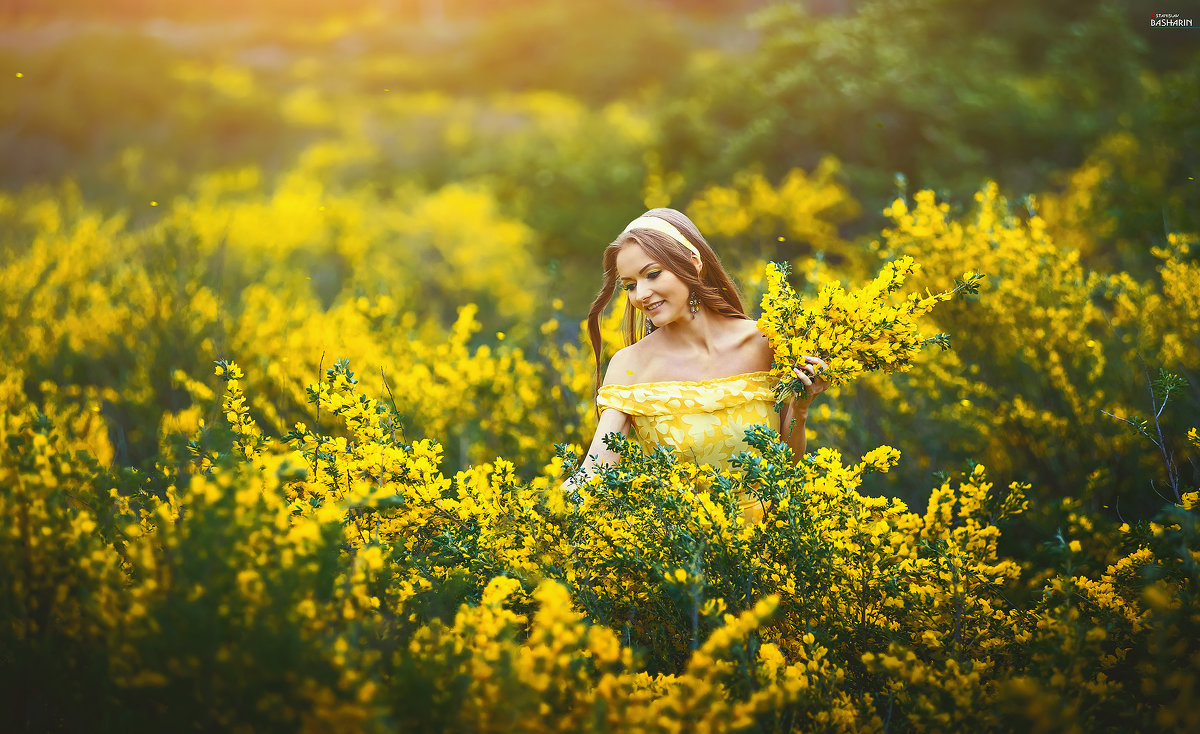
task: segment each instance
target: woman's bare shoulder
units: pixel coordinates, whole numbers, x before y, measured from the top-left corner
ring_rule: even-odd
[[[604,376],[603,385],[626,385],[634,382],[634,375],[640,372],[645,358],[645,349],[641,341],[618,350],[610,360]]]
[[[758,328],[756,321],[749,319],[739,319],[735,326],[735,332],[737,336],[738,346],[763,350],[769,353],[770,348],[766,338]]]
[[[649,334],[638,341],[617,351],[609,363],[603,384],[624,385],[640,383],[672,378],[663,375],[664,365],[671,363],[669,357],[665,352],[660,331]]]
[[[748,318],[743,319],[738,319],[734,320],[734,326],[738,334],[747,341],[753,338],[762,338],[763,336],[759,330],[756,321]]]
[[[742,358],[738,360],[747,366],[747,371],[753,371],[769,369],[773,355],[768,342],[762,333],[758,329],[755,321],[747,319],[739,319],[736,323],[731,325],[734,338],[734,350]]]

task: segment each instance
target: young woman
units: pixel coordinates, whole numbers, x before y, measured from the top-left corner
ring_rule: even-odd
[[[605,446],[603,437],[613,432],[628,436],[631,427],[638,442],[647,448],[660,444],[674,449],[678,458],[724,469],[733,455],[745,449],[744,432],[752,425],[766,424],[780,431],[798,459],[805,453],[805,426],[810,400],[828,386],[818,372],[826,363],[811,355],[796,373],[808,388],[809,399],[794,399],[778,414],[774,409],[773,382],[769,374],[772,358],[770,347],[744,309],[737,290],[719,260],[691,220],[674,209],[652,209],[633,221],[603,253],[604,283],[588,314],[588,328],[596,360],[598,425],[582,467],[587,477],[597,464],[615,464],[620,458]],[[599,317],[620,286],[627,299],[625,326],[626,347],[615,353],[601,381]],[[749,499],[742,504],[743,513],[757,518],[759,509]]]

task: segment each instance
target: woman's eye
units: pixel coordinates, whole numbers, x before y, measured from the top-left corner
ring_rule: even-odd
[[[662,270],[656,270],[648,273],[647,277],[651,279],[655,279],[661,274]]]
[[[623,288],[627,291],[631,291],[635,288],[636,284],[635,282],[627,282],[623,284]]]

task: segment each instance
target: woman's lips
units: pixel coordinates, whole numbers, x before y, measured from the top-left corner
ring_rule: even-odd
[[[654,312],[665,303],[665,300],[661,300],[645,307],[645,311],[648,313],[652,313]]]

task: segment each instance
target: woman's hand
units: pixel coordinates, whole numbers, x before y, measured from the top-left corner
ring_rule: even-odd
[[[582,467],[560,484],[559,489],[566,500],[576,505],[582,504],[584,495],[584,490],[588,483],[588,479],[584,469]]]
[[[796,397],[794,402],[803,404],[805,410],[808,405],[816,395],[826,390],[829,386],[829,382],[817,373],[829,366],[821,359],[814,356],[804,356],[805,363],[797,368],[793,369],[793,373],[806,385],[807,398]]]

